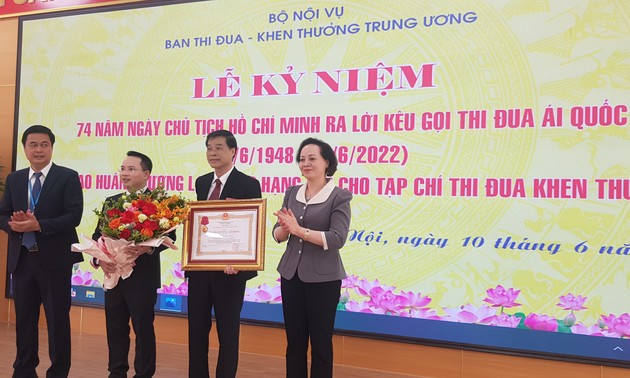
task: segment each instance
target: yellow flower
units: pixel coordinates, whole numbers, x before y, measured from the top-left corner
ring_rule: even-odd
[[[160,228],[164,229],[168,229],[170,227],[170,223],[168,219],[166,218],[161,218],[159,222],[159,224]]]

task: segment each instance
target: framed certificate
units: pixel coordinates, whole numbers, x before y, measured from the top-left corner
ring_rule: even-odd
[[[264,270],[265,231],[266,217],[266,199],[245,199],[243,200],[214,200],[189,202],[190,210],[187,221],[184,225],[183,235],[182,269],[190,271],[210,270],[223,270],[227,265],[231,265],[237,270]]]

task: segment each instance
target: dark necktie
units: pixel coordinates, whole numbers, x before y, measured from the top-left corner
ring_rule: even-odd
[[[215,186],[208,199],[211,200],[215,200],[219,199],[222,185],[221,180],[217,178],[215,181]]]
[[[41,171],[33,174],[35,178],[33,185],[30,192],[29,205],[29,210],[34,213],[34,206],[38,203],[39,196],[41,189],[41,183],[40,178],[42,175]],[[36,245],[36,240],[34,232],[26,232],[23,236],[22,244],[29,249]]]

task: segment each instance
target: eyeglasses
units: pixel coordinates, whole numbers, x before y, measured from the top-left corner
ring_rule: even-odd
[[[121,167],[118,172],[121,173],[127,172],[131,174],[132,174],[139,171],[144,171],[143,169],[139,169],[134,167],[124,168],[126,167]]]

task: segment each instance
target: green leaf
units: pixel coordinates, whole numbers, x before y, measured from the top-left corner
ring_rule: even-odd
[[[525,324],[524,322],[526,318],[526,316],[525,314],[521,312],[518,312],[513,315],[515,316],[519,318],[520,318],[520,320],[519,325],[515,328],[522,329],[529,329]]]
[[[566,325],[563,320],[556,319],[556,320],[558,324],[558,328],[557,332],[564,333],[572,333],[571,328]]]

